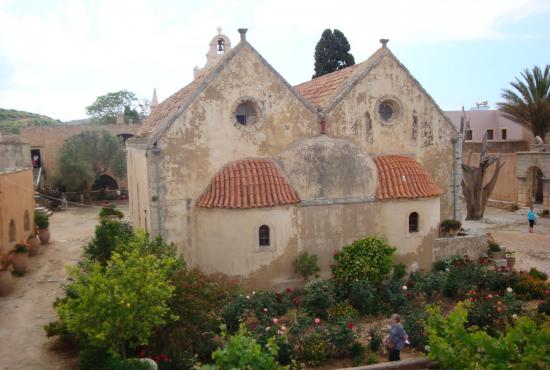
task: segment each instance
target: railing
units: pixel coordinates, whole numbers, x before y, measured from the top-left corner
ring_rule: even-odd
[[[38,168],[33,168],[33,182],[34,190],[37,190],[40,182],[41,172],[41,167],[36,167]]]

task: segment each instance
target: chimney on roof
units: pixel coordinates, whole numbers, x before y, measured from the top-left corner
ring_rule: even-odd
[[[246,38],[247,28],[239,28],[238,31],[240,35],[240,41],[246,41]]]
[[[158,104],[158,100],[157,95],[156,88],[154,88],[153,95],[151,100],[150,107],[151,109],[155,108]]]
[[[387,46],[388,41],[389,43],[389,39],[381,39],[379,40],[382,45],[383,48],[386,48]]]

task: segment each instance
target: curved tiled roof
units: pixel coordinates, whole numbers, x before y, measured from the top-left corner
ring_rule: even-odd
[[[258,208],[299,203],[300,199],[294,189],[289,185],[282,172],[272,159],[244,159],[235,161],[226,166],[213,177],[205,192],[198,199],[196,205],[200,207],[213,208]]]
[[[439,196],[445,192],[434,180],[424,167],[412,158],[400,155],[384,155],[374,158],[378,173],[378,185],[376,193],[379,200],[407,198],[417,198]]]

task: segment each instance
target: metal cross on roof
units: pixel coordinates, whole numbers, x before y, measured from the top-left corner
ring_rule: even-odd
[[[220,25],[217,29],[218,33],[221,34],[222,29]]]

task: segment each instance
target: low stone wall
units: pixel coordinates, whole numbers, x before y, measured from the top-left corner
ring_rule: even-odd
[[[426,358],[415,358],[413,359],[408,359],[399,361],[376,364],[364,366],[342,369],[339,370],[416,370],[433,368],[437,368],[434,363],[430,361]]]
[[[471,259],[476,260],[487,250],[487,241],[485,235],[479,234],[481,235],[473,235],[461,236],[446,238],[436,238],[433,244],[432,255],[434,262],[440,260],[448,258],[456,255],[461,256],[468,255]]]

